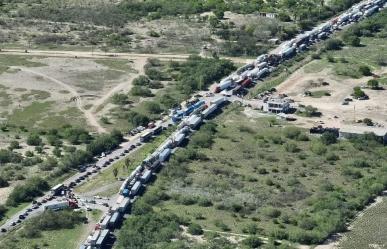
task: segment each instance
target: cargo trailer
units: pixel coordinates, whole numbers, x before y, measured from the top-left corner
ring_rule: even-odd
[[[118,207],[118,208],[119,209],[114,211],[119,211],[121,213],[125,213],[128,209],[131,203],[129,198],[127,197],[126,196]]]
[[[134,185],[132,187],[130,192],[130,196],[133,197],[138,193],[141,187],[141,183],[140,181],[136,181]]]
[[[226,98],[224,97],[219,97],[210,101],[210,104],[214,104],[218,106],[219,106],[225,102],[226,100]]]
[[[120,219],[120,213],[118,212],[114,212],[111,217],[110,221],[109,222],[109,227],[111,228],[115,228]]]
[[[174,138],[175,146],[179,146],[183,141],[185,138],[185,134],[181,133],[178,133]]]
[[[90,245],[95,246],[98,239],[100,235],[101,231],[102,230],[95,230],[91,237],[89,241]]]
[[[108,228],[109,222],[111,218],[111,215],[107,215],[107,217],[106,215],[100,224],[102,229],[104,229]]]
[[[215,104],[211,104],[213,105],[210,105],[207,109],[202,112],[202,114],[203,118],[207,118],[209,116],[215,111],[217,110],[218,106]]]
[[[107,240],[109,235],[109,230],[107,229],[103,229],[105,230],[102,230],[100,235],[95,245],[97,249],[99,249],[103,248]]]
[[[151,177],[152,175],[152,171],[148,169],[145,169],[141,177],[140,176],[140,181],[143,183],[147,183]]]
[[[160,157],[159,158],[161,162],[164,162],[168,160],[170,155],[172,151],[170,148],[168,148],[164,149],[160,154]]]
[[[187,121],[189,126],[190,126],[190,128],[194,129],[196,128],[200,125],[202,121],[201,117],[196,115],[192,115]]]

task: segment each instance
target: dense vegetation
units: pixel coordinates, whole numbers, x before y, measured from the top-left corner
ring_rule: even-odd
[[[332,133],[326,133],[321,138],[308,135],[305,131],[295,127],[287,127],[275,120],[261,118],[252,122],[240,111],[239,107],[230,107],[226,115],[202,127],[200,131],[194,134],[187,148],[177,151],[168,164],[162,171],[155,185],[150,188],[141,199],[149,210],[153,205],[153,211],[162,214],[169,212],[175,213],[188,224],[195,223],[206,229],[261,235],[266,237],[308,244],[320,243],[332,233],[346,230],[347,222],[387,186],[386,169],[386,149],[378,138],[370,134],[347,140],[338,141]],[[121,235],[121,239],[134,228],[127,224]],[[260,242],[250,239],[252,244]],[[230,248],[236,247],[231,244]]]
[[[24,8],[19,10],[18,14],[22,17],[44,19],[60,22],[88,22],[100,25],[115,25],[120,26],[124,24],[129,20],[135,20],[144,17],[155,19],[165,16],[169,16],[199,14],[204,12],[213,11],[217,18],[223,18],[224,12],[229,11],[246,14],[257,12],[273,12],[278,13],[279,17],[284,20],[291,20],[300,21],[301,25],[305,27],[311,26],[311,22],[323,19],[351,6],[359,0],[337,0],[325,5],[325,1],[314,2],[312,1],[290,0],[272,1],[247,1],[199,0],[166,0],[144,1],[128,1],[121,1],[118,5],[105,3],[89,5],[72,4],[64,2],[59,4],[45,3],[45,1],[30,1],[30,5]],[[7,5],[3,10],[12,9],[12,6]],[[31,2],[37,3],[32,5]]]
[[[31,218],[25,222],[22,228],[9,234],[1,239],[0,249],[17,248],[39,248],[43,247],[56,248],[65,248],[58,246],[54,246],[55,243],[51,243],[51,239],[49,235],[57,236],[56,231],[66,233],[65,231],[70,231],[88,220],[82,212],[74,212],[71,210],[64,210],[55,212],[48,210],[42,214]]]

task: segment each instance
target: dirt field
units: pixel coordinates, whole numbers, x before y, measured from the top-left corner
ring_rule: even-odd
[[[11,65],[7,71],[0,75],[1,88],[2,92],[2,99],[0,108],[3,118],[8,118],[10,123],[18,125],[22,123],[34,126],[40,125],[53,116],[64,116],[65,119],[71,118],[72,115],[64,115],[68,112],[73,113],[75,109],[78,114],[78,123],[73,120],[70,123],[85,125],[85,123],[96,132],[103,132],[106,130],[99,124],[97,110],[102,105],[115,93],[121,91],[128,91],[131,87],[131,82],[134,77],[143,72],[143,67],[146,62],[146,58],[139,58],[132,61],[120,59],[113,60],[95,59],[85,59],[46,57],[34,57],[29,60],[40,63],[44,66],[30,67]],[[35,115],[35,117],[28,118],[25,112],[30,112],[31,116]],[[37,105],[45,105],[40,108],[32,108]]]
[[[296,104],[309,105],[316,107],[323,115],[319,118],[298,118],[297,123],[303,126],[310,127],[321,121],[327,126],[340,128],[340,127],[354,124],[355,120],[370,118],[376,123],[378,127],[387,127],[387,108],[384,104],[387,94],[387,90],[376,90],[364,89],[365,93],[369,96],[369,100],[354,100],[347,105],[342,104],[345,98],[350,98],[354,87],[365,85],[368,80],[372,79],[372,77],[364,77],[359,79],[345,78],[341,78],[333,74],[331,68],[326,68],[319,72],[313,73],[307,73],[303,67],[290,76],[290,77],[277,87],[278,92],[286,94],[295,101]],[[331,96],[312,97],[304,95],[305,91],[316,92],[327,92]],[[379,75],[387,73],[387,67],[374,72]],[[323,86],[323,82],[329,83]]]

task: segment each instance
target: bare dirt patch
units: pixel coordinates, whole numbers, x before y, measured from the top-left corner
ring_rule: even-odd
[[[309,127],[315,124],[316,121],[321,121],[327,126],[335,127],[339,128],[346,125],[353,125],[356,120],[361,120],[368,117],[378,124],[379,127],[387,127],[387,108],[385,101],[387,94],[387,90],[376,90],[364,89],[365,93],[369,96],[369,100],[356,100],[350,101],[348,105],[343,105],[344,98],[350,98],[354,87],[364,85],[373,77],[365,77],[358,79],[342,79],[332,73],[331,69],[324,69],[319,72],[313,73],[306,73],[304,67],[298,70],[280,85],[277,88],[279,93],[287,94],[290,97],[298,104],[303,105],[310,105],[316,107],[323,115],[319,118],[299,118],[298,124]],[[330,93],[330,96],[323,96],[319,98],[314,98],[305,95],[305,91],[326,91]],[[386,68],[382,68],[379,73],[385,72]],[[326,84],[317,84],[324,81]]]

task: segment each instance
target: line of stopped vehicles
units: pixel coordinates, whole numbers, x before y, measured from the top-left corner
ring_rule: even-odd
[[[183,145],[183,141],[189,137],[204,121],[213,115],[228,102],[227,96],[242,94],[250,87],[277,69],[282,62],[306,50],[312,45],[327,38],[334,32],[350,24],[370,16],[386,6],[386,0],[372,0],[358,3],[342,14],[318,26],[312,30],[300,34],[293,39],[280,45],[276,52],[261,55],[253,62],[241,67],[235,72],[218,83],[213,90],[216,95],[208,93],[205,97],[214,97],[205,99],[195,99],[184,104],[184,108],[171,111],[171,122],[177,125],[177,130],[172,134],[125,179],[120,188],[118,197],[115,203],[96,225],[93,231],[80,248],[85,249],[105,248],[113,236],[112,232],[120,225],[126,215],[130,212],[130,208],[152,178],[168,160],[170,156],[178,147]],[[12,222],[12,226],[24,219],[27,215],[47,202],[43,209],[59,210],[66,207],[77,208],[78,204],[71,191],[66,194],[66,199],[60,202],[48,203],[54,199],[57,192],[74,187],[91,175],[100,171],[102,167],[106,167],[114,161],[121,158],[136,147],[139,143],[127,145],[107,155],[102,155],[101,159],[94,165],[92,170],[85,173],[69,183],[67,188],[62,184],[56,186],[51,190],[52,195],[39,201],[34,201],[32,205],[24,214],[20,214],[17,221]],[[158,125],[141,134],[139,141],[143,143],[147,142],[160,133],[163,127]]]

